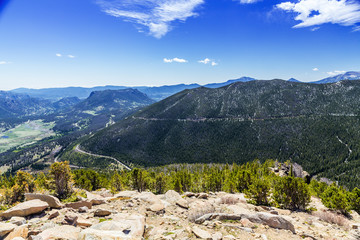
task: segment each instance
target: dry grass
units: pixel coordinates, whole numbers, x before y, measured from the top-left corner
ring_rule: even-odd
[[[240,199],[237,197],[229,195],[221,197],[220,202],[222,204],[234,205],[240,202]]]
[[[328,223],[335,224],[336,224],[343,227],[348,228],[350,227],[348,219],[342,215],[331,212],[325,211],[316,211],[318,212],[314,212],[313,215],[324,221]]]
[[[196,219],[206,214],[210,213],[214,213],[216,211],[214,206],[209,204],[208,204],[206,205],[205,205],[195,209],[189,211],[188,216],[189,221],[194,222],[195,222]]]

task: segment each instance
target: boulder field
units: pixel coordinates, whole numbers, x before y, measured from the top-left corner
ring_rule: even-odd
[[[211,193],[195,193],[187,192],[181,195],[171,190],[161,195],[156,195],[150,192],[123,191],[113,195],[106,190],[87,192],[87,198],[75,203],[62,204],[56,197],[43,194],[26,194],[26,201],[0,213],[0,239],[13,240],[27,239],[32,240],[66,239],[81,240],[89,240],[98,239],[109,240],[176,239],[195,239],[224,240],[236,239],[243,240],[260,239],[264,240],[271,239],[324,239],[328,240],[341,239],[360,239],[360,216],[356,213],[352,213],[349,219],[330,211],[324,207],[319,199],[313,198],[310,206],[317,209],[314,213],[297,212],[271,207],[250,205],[243,194],[228,194],[223,192]]]

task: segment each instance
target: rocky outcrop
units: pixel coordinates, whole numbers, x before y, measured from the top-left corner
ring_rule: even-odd
[[[44,210],[49,207],[48,203],[37,199],[33,200],[32,200],[21,203],[12,208],[11,208],[0,214],[0,217],[7,219],[12,217],[15,216],[25,217],[33,214],[42,212]]]
[[[213,239],[211,234],[208,232],[196,226],[194,227],[193,227],[192,231],[195,235],[198,238],[202,239],[211,240]]]
[[[61,204],[60,200],[57,198],[53,196],[44,194],[32,193],[25,193],[25,197],[27,201],[37,199],[42,201],[47,202],[50,208],[59,208],[63,207],[63,204]]]

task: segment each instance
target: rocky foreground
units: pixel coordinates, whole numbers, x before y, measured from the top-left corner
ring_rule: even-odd
[[[155,195],[149,192],[124,191],[114,195],[105,190],[87,193],[87,198],[78,202],[63,204],[55,197],[43,194],[26,194],[26,201],[8,210],[1,213],[0,234],[0,239],[30,239],[34,240],[61,239],[91,240],[98,239],[210,239],[214,240],[247,239],[287,239],[360,239],[360,218],[358,214],[352,212],[352,218],[348,219],[330,212],[321,203],[318,199],[313,199],[312,204],[317,210],[311,214],[268,207],[257,206],[247,203],[243,194],[211,193],[194,194],[189,192],[181,195],[172,190],[162,195]]]

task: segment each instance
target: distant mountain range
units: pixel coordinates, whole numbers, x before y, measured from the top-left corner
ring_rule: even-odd
[[[336,76],[330,77],[317,81],[316,81],[312,83],[322,84],[338,82],[344,80],[359,80],[360,78],[360,72],[352,71],[337,75]]]
[[[95,91],[112,90],[117,90],[130,88],[126,86],[113,86],[109,85],[107,86],[99,86],[90,88],[76,87],[55,88],[33,89],[25,88],[21,88],[15,89],[9,92],[24,94],[28,95],[32,97],[47,99],[53,101],[57,101],[63,98],[74,97],[78,98],[83,99],[87,98],[91,93]],[[148,97],[156,101],[159,101],[186,89],[192,89],[197,88],[202,86],[209,88],[217,88],[221,87],[237,82],[245,82],[257,80],[257,79],[249,77],[241,77],[241,78],[230,80],[220,83],[212,83],[204,85],[194,84],[187,84],[169,85],[154,87],[141,86],[137,87],[132,87],[148,95]],[[320,84],[337,82],[343,80],[356,80],[360,79],[360,72],[349,72],[317,81],[311,82],[314,83]],[[287,81],[292,82],[302,82],[298,80],[291,78]]]

